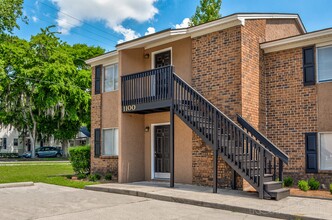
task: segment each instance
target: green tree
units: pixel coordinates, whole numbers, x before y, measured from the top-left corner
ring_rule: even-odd
[[[19,26],[17,23],[17,19],[21,19],[23,22],[27,22],[27,17],[23,15],[23,10],[22,12],[23,6],[23,0],[0,0],[0,34],[1,34],[7,31],[11,34],[14,28],[19,28]]]
[[[72,46],[60,41],[55,32],[51,32],[50,28],[46,28],[36,35],[31,38],[30,42],[9,36],[7,41],[0,45],[0,56],[4,57],[3,65],[4,69],[0,76],[0,85],[2,85],[0,92],[0,116],[4,124],[10,124],[16,127],[27,131],[31,140],[32,155],[34,155],[35,145],[38,137],[44,139],[52,136],[57,139],[64,141],[73,138],[83,123],[87,123],[90,119],[90,101],[91,75],[89,67],[84,64],[83,60],[103,53],[104,49],[81,45]],[[90,54],[92,50],[97,54]]]
[[[218,19],[221,17],[220,11],[222,2],[222,0],[200,0],[200,4],[201,5],[197,6],[195,14],[191,17],[189,24],[189,26],[195,26],[201,24]]]

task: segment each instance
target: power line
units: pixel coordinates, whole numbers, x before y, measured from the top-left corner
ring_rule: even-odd
[[[79,36],[81,36],[97,42],[104,44],[106,46],[110,46],[110,44],[96,39],[88,36],[86,36],[77,32],[73,30],[70,31]],[[54,25],[54,23],[50,21],[39,18],[38,19],[52,25]],[[32,9],[34,9],[34,8],[28,5],[26,6]],[[91,31],[87,31],[93,34],[95,34],[95,33]],[[115,42],[111,40],[104,37],[104,38],[113,42]],[[68,22],[66,22],[69,24],[72,24]],[[59,26],[57,25],[56,25],[57,27]],[[44,17],[46,17],[45,15]],[[54,17],[53,15],[52,17]]]
[[[80,22],[82,22],[82,23],[95,29],[105,33],[114,37],[117,38],[117,36],[110,32],[108,32],[100,28],[94,26],[88,23],[84,22],[84,21],[73,16],[58,9],[54,7],[43,2],[39,2],[42,4],[48,7],[61,13],[62,14],[72,18]],[[115,43],[118,43],[114,41],[112,41]]]

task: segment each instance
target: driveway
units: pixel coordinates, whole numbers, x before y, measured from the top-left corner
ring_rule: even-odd
[[[33,219],[56,220],[73,220],[126,219],[198,219],[269,219],[269,218],[255,216],[214,209],[161,201],[138,197],[107,193],[83,190],[40,183],[37,183],[33,186],[0,189],[0,219],[13,220]]]

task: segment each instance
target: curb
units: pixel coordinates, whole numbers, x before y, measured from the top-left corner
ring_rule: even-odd
[[[243,207],[225,204],[215,203],[183,198],[164,195],[160,195],[152,193],[146,192],[142,192],[135,190],[122,189],[108,188],[101,188],[97,186],[85,186],[85,190],[104,192],[134,196],[148,198],[156,200],[171,202],[179,203],[197,206],[217,209],[224,210],[241,213],[260,216],[284,219],[294,219],[313,220],[317,220],[321,218],[309,217],[305,216],[281,213],[273,211],[269,211],[256,209],[250,209]]]
[[[35,184],[32,182],[19,182],[17,183],[10,183],[0,184],[0,189],[7,188],[21,187],[32,186]]]

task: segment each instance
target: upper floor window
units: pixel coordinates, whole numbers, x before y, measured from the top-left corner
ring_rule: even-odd
[[[114,91],[118,89],[118,64],[111,64],[113,65],[105,66],[104,69],[103,84],[104,92]]]
[[[323,47],[317,48],[317,59],[318,69],[317,67],[318,73],[318,82],[332,81],[332,46],[326,46],[328,47]]]

